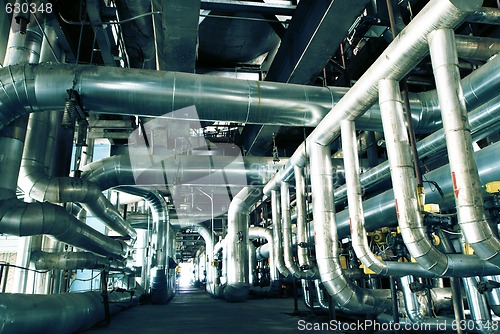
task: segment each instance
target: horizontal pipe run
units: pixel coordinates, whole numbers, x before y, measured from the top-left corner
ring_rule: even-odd
[[[310,149],[313,143],[328,145],[340,135],[340,121],[345,120],[355,120],[366,112],[375,102],[378,96],[378,82],[383,79],[400,80],[421,60],[428,54],[427,35],[436,29],[453,28],[462,22],[467,15],[480,7],[483,1],[479,0],[468,1],[462,0],[431,0],[385,50],[373,64],[322,120],[306,140],[293,154],[285,166],[264,188],[264,194],[268,194],[273,189],[277,189],[280,182],[290,176],[293,171],[292,165],[304,166],[305,157],[307,153],[305,148]]]
[[[42,334],[49,333],[68,334],[78,332],[91,327],[105,319],[103,298],[101,292],[71,293],[48,295],[4,294],[0,294],[0,332],[4,334]],[[115,314],[124,309],[137,305],[139,297],[129,292],[119,292],[113,291],[108,293],[110,313]]]
[[[27,236],[45,234],[50,235],[62,242],[103,255],[124,260],[127,257],[128,247],[123,241],[119,240],[113,239],[100,233],[76,219],[63,208],[49,203],[25,203],[15,199],[0,201],[0,233],[21,236]]]
[[[36,270],[63,270],[86,269],[99,269],[106,268],[116,270],[121,270],[125,268],[124,263],[104,257],[98,256],[94,254],[86,252],[72,252],[52,253],[40,251],[32,251],[30,259],[35,265]]]

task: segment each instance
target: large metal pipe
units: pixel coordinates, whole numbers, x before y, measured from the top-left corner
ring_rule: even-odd
[[[480,293],[477,288],[477,277],[463,277],[462,280],[468,303],[468,304],[472,319],[476,325],[472,328],[477,328],[480,333],[493,333],[499,330],[492,330],[486,326],[492,322],[491,317],[490,310],[488,307],[485,295]],[[467,328],[470,328],[470,323]]]
[[[157,263],[154,274],[152,278],[151,289],[151,299],[154,304],[165,304],[173,295],[173,291],[168,289],[168,282],[166,269],[168,265],[168,257],[173,255],[168,253],[168,246],[167,242],[171,232],[171,227],[169,217],[169,211],[166,200],[158,191],[133,187],[120,187],[118,190],[144,198],[151,211],[154,225],[156,229],[156,257]]]
[[[341,309],[345,310],[350,313],[381,313],[391,308],[390,290],[386,289],[372,290],[363,289],[353,284],[344,274],[339,260],[338,239],[335,217],[332,180],[332,168],[329,147],[312,143],[310,161],[311,183],[313,195],[313,213],[315,225],[316,242],[315,246],[318,268],[322,283]]]
[[[298,263],[303,274],[308,278],[318,279],[319,275],[317,268],[310,259],[309,252],[309,235],[307,227],[306,193],[305,178],[303,172],[303,168],[296,166],[294,168],[294,173],[296,193],[297,229],[297,253]]]
[[[439,29],[429,34],[429,43],[431,58],[441,110],[451,173],[459,222],[465,241],[471,245],[475,252],[481,259],[489,261],[500,268],[500,241],[493,232],[485,216],[483,200],[481,194],[481,185],[476,162],[474,156],[469,123],[468,125],[466,108],[463,98],[463,93],[460,82],[460,77],[453,30],[449,29]]]
[[[195,106],[200,120],[295,126],[316,126],[328,112],[334,108],[346,96],[353,96],[346,87],[318,87],[255,81],[249,81],[184,73],[150,71],[120,68],[57,64],[41,64],[34,66],[14,66],[0,69],[0,79],[5,87],[0,93],[0,128],[8,124],[15,118],[28,113],[46,110],[62,109],[67,95],[66,90],[74,87],[78,92],[86,111],[106,114],[133,115],[159,117],[183,108]],[[430,16],[433,20],[420,19],[405,29],[410,34],[401,34],[383,55],[398,55],[375,63],[375,68],[380,66],[388,73],[393,67],[398,70],[394,75],[400,78],[426,53],[417,34],[427,34],[435,27],[448,27],[459,23],[457,8],[449,1],[430,5],[428,11],[436,11]],[[439,115],[435,91],[411,95],[412,112],[416,130],[428,131],[429,126],[439,126]],[[358,117],[357,126],[369,130],[380,130],[380,117],[378,107],[374,107],[362,117],[361,114],[372,106],[376,99],[371,92],[369,100],[360,99],[363,112],[357,111],[352,115]],[[490,80],[492,84],[473,87],[474,92],[469,91],[469,85],[464,84],[468,107],[474,108],[477,99],[485,100],[499,89],[497,81]],[[413,53],[409,52],[414,44],[416,53],[415,63],[408,61]],[[365,89],[360,83],[355,86],[356,95]],[[124,95],[123,88],[135,86]],[[426,29],[421,31],[415,28],[419,24]],[[386,73],[377,73],[376,77],[383,78]],[[445,12],[442,20],[436,15]],[[333,138],[338,135],[338,130],[332,133]],[[379,71],[372,67],[371,74]],[[425,11],[419,17],[426,16]],[[261,110],[269,111],[262,114]],[[220,94],[228,91],[232,93]]]
[[[273,190],[271,194],[271,203],[272,225],[274,244],[273,250],[274,254],[274,258],[276,262],[276,267],[281,274],[285,277],[289,277],[290,273],[285,264],[283,250],[282,227],[281,229],[282,223],[280,205],[280,195],[278,191]]]
[[[49,295],[4,294],[0,294],[0,332],[4,334],[18,334],[53,333],[68,334],[77,332],[91,327],[105,319],[104,303],[102,293],[98,291],[79,293],[69,293]],[[108,293],[110,313],[115,314],[122,310],[136,305],[138,297],[131,293],[114,291]]]
[[[36,250],[38,251],[32,251],[30,258],[33,263],[34,263],[37,270],[63,270],[86,269],[101,269],[105,268],[122,270],[126,267],[123,262],[96,255],[88,252],[72,252],[52,253]]]
[[[277,281],[278,277],[276,270],[276,265],[274,247],[274,240],[272,232],[270,229],[261,227],[251,226],[249,229],[249,239],[256,238],[262,238],[266,239],[269,250],[269,259],[270,277],[272,281]]]
[[[281,205],[282,225],[283,247],[283,253],[285,265],[291,275],[297,278],[306,278],[308,273],[303,273],[294,260],[292,245],[292,232],[290,206],[290,201],[289,184],[286,182],[281,182]]]
[[[62,242],[103,255],[123,259],[127,257],[128,247],[123,241],[108,237],[100,233],[76,219],[63,208],[49,203],[23,203],[14,198],[3,200],[0,204],[0,233],[21,236],[25,236],[45,234],[50,235]]]
[[[457,35],[455,41],[456,39],[456,43],[457,53],[458,57],[463,58],[481,60],[486,60],[490,58],[499,52],[500,52],[500,43],[498,39],[482,37],[475,37],[463,35]]]
[[[38,201],[43,202],[61,203],[74,202],[83,203],[86,208],[96,217],[102,220],[106,225],[120,234],[126,236],[130,235],[132,239],[136,239],[136,233],[132,227],[123,219],[117,210],[102,193],[98,186],[91,182],[76,178],[66,177],[50,177],[47,173],[45,166],[45,149],[46,143],[44,139],[48,137],[50,116],[52,116],[47,112],[31,114],[28,124],[28,130],[21,165],[18,185],[29,197]]]
[[[404,122],[403,107],[398,82],[391,80],[381,80],[379,85],[380,99],[380,105],[383,117],[384,133],[387,145],[388,157],[391,169],[391,175],[397,218],[403,239],[410,254],[424,269],[433,273],[438,276],[446,276],[467,275],[476,270],[482,270],[486,266],[477,257],[473,259],[466,255],[450,254],[443,254],[432,244],[426,234],[426,229],[422,221],[416,183],[410,154],[409,141]],[[472,267],[462,266],[471,260],[477,263]]]
[[[227,284],[224,289],[224,296],[226,300],[233,302],[239,302],[247,299],[249,291],[248,276],[248,249],[247,244],[248,238],[249,214],[252,207],[261,195],[261,190],[250,186],[246,186],[232,200],[228,210],[228,230],[225,238],[226,242],[227,264]]]
[[[363,202],[365,222],[367,231],[372,231],[387,226],[395,226],[397,219],[393,190],[390,189],[382,193]],[[451,179],[449,166],[445,165],[432,171],[424,175],[428,182],[424,183],[426,198],[426,203],[430,203],[439,204],[442,211],[454,208],[453,184]],[[495,158],[500,155],[500,143],[497,142],[474,153],[479,168],[480,180],[482,185],[500,179],[500,171],[498,168],[498,162]],[[336,218],[338,231],[341,238],[348,236],[350,232],[349,215],[348,210],[344,210],[336,214]],[[474,276],[480,276],[493,275],[499,273],[497,267],[491,264],[486,263],[483,269],[487,270],[488,274],[484,271],[477,272]],[[473,267],[478,263],[477,258],[473,261],[467,261],[466,267]],[[442,192],[442,196],[435,186],[436,184]]]
[[[354,122],[346,120],[341,123],[341,134],[345,171],[345,175],[347,190],[349,218],[352,246],[358,258],[363,264],[367,268],[378,274],[386,276],[405,276],[411,273],[418,276],[433,276],[435,275],[416,263],[384,261],[375,255],[368,244],[368,240],[365,225],[362,201],[362,191],[359,178],[360,171],[358,153],[358,147]]]
[[[283,169],[268,183],[264,189],[265,194],[278,187],[281,181],[291,175],[294,165],[304,166],[306,162],[306,147],[309,151],[313,143],[328,145],[339,136],[340,124],[342,120],[355,120],[364,113],[376,101],[378,94],[378,82],[383,79],[400,80],[421,60],[428,54],[427,39],[428,34],[437,29],[452,28],[460,24],[469,13],[479,8],[482,4],[482,0],[431,0],[385,50],[380,56],[355,84],[322,120],[301,146],[299,146]]]
[[[478,107],[473,111],[468,114],[471,127],[471,134],[474,141],[482,139],[496,131],[495,124],[500,121],[500,95],[490,101]],[[417,142],[417,150],[421,159],[422,159],[441,150],[446,148],[446,142],[444,139],[444,130],[440,129],[427,137]],[[390,171],[389,162],[386,161],[372,168],[360,175],[360,181],[363,189],[368,190],[390,177]],[[345,184],[335,189],[335,199],[337,203],[345,200],[347,195],[347,188]],[[500,60],[500,57],[496,57]]]

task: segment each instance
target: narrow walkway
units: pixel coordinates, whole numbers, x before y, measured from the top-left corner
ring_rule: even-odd
[[[254,334],[259,333],[273,334],[278,333],[304,333],[299,330],[300,325],[299,321],[321,321],[320,319],[314,320],[308,317],[299,317],[291,315],[293,311],[293,299],[289,298],[283,299],[255,299],[240,303],[230,303],[226,301],[212,298],[209,294],[202,290],[194,288],[183,288],[176,295],[171,302],[165,305],[143,305],[122,312],[114,316],[109,327],[92,329],[85,332],[91,334],[113,334],[124,333],[128,334],[187,333],[193,334],[204,333],[224,333],[239,334],[250,333]],[[303,311],[307,310],[301,302],[298,307]]]

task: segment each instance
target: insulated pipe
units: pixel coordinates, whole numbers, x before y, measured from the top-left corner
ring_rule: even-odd
[[[97,113],[159,117],[182,108],[196,106],[199,120],[281,125],[286,126],[316,126],[327,113],[346,95],[352,96],[345,87],[318,87],[243,80],[182,73],[151,71],[97,66],[57,64],[41,64],[34,66],[12,66],[0,69],[0,79],[5,87],[0,93],[0,129],[21,115],[38,111],[61,109],[67,96],[66,90],[73,87],[73,81],[77,82],[76,87],[86,111]],[[402,78],[401,72],[411,69],[408,62],[411,46],[417,43],[418,56],[423,58],[420,42],[414,35],[431,32],[429,25],[434,24],[438,27],[456,24],[457,8],[453,7],[442,21],[434,15],[432,21],[415,23],[427,27],[420,33],[412,22],[406,30],[410,33],[392,43],[388,54],[399,57],[388,57],[386,61],[378,61],[374,66],[383,66],[385,72],[397,67],[397,76]],[[411,95],[412,112],[416,130],[428,131],[429,126],[439,126],[439,121],[435,91]],[[356,110],[357,126],[368,130],[380,130],[380,117],[378,107],[370,109],[377,96],[366,101],[361,98],[363,111],[370,110],[364,115]],[[466,97],[472,96],[470,108],[476,107],[475,100],[488,98],[498,90],[498,83],[491,79],[492,85],[483,85],[474,88],[475,92],[467,91],[468,85],[464,84]],[[442,4],[429,6],[429,11],[444,12],[453,4],[448,0]],[[123,95],[123,87],[137,87]],[[364,90],[361,84],[357,84],[355,91]],[[401,47],[406,54],[394,51]],[[333,137],[338,136],[338,130],[333,132]],[[219,94],[229,90],[231,94]],[[402,67],[397,66],[403,58]],[[261,110],[269,111],[262,114]]]
[[[208,257],[203,260],[206,262],[207,280],[207,285],[211,285],[213,282],[213,277],[214,277],[212,268],[212,263],[214,259],[214,254],[213,235],[210,229],[200,224],[197,225],[193,225],[192,228],[204,239],[205,243],[206,257]]]
[[[225,299],[231,302],[237,302],[244,301],[248,298],[249,288],[248,279],[249,275],[248,270],[248,249],[247,245],[248,239],[249,214],[252,207],[261,196],[261,191],[260,189],[247,186],[240,191],[233,199],[230,204],[228,210],[228,230],[225,238],[226,242],[227,264],[227,284],[223,291]]]
[[[274,258],[276,263],[276,267],[281,275],[288,277],[290,273],[285,264],[283,252],[283,243],[281,229],[282,224],[281,219],[280,203],[279,192],[273,190],[271,193],[271,205],[273,233],[274,245],[273,250]]]
[[[283,169],[282,168],[264,188],[263,193],[267,194],[278,187],[280,182],[290,176],[294,165],[304,166],[306,162],[306,153],[304,148],[310,149],[313,143],[328,145],[339,136],[340,122],[347,119],[354,120],[360,116],[372,105],[376,102],[378,94],[378,82],[382,79],[400,80],[418,63],[428,54],[427,39],[428,34],[436,29],[453,28],[462,22],[468,13],[478,9],[482,5],[482,0],[431,0],[385,50],[373,64],[322,120],[306,140],[308,144],[302,143],[293,154]]]
[[[478,107],[473,111],[468,114],[471,127],[472,138],[475,141],[479,140],[496,131],[495,123],[500,122],[500,95],[490,101]],[[443,129],[441,129],[417,142],[417,150],[421,159],[422,159],[442,149],[446,148],[446,143]],[[389,162],[386,161],[370,169],[359,176],[363,189],[369,189],[378,183],[390,177],[390,171]],[[346,199],[347,193],[347,188],[345,184],[335,189],[335,198],[336,202],[340,202]],[[495,57],[500,60],[500,56]]]
[[[301,269],[298,267],[293,258],[292,239],[291,212],[290,214],[290,199],[289,186],[287,182],[281,182],[281,205],[282,225],[283,247],[283,253],[285,265],[289,272],[296,278],[307,278],[306,273],[302,273]]]
[[[417,194],[417,187],[410,152],[410,144],[404,121],[403,106],[398,82],[393,80],[381,80],[379,84],[380,105],[389,162],[391,169],[391,175],[398,221],[402,237],[409,252],[416,261],[425,269],[441,276],[448,270],[448,258],[434,247],[426,236],[426,231],[423,225]]]
[[[469,308],[472,318],[476,325],[475,329],[478,328],[480,333],[494,333],[498,332],[498,328],[491,332],[491,328],[486,325],[491,324],[492,321],[490,311],[487,304],[486,300],[486,296],[480,293],[477,289],[477,281],[476,277],[463,277],[462,280],[467,298]]]
[[[269,247],[269,259],[270,277],[272,281],[278,280],[278,276],[276,270],[275,258],[274,245],[274,240],[272,232],[270,229],[261,227],[251,226],[249,229],[249,239],[257,238],[261,238],[266,239],[268,247]]]
[[[294,166],[294,175],[296,188],[296,192],[297,224],[297,253],[298,261],[301,271],[301,276],[305,275],[308,278],[317,279],[319,275],[317,268],[312,262],[309,256],[309,242],[307,226],[306,196],[306,191],[305,180],[302,167]]]
[[[267,181],[275,172],[275,164],[270,157],[244,157],[240,161],[228,156],[220,156],[170,155],[133,155],[124,154],[110,157],[90,163],[82,168],[82,179],[92,181],[98,184],[101,190],[108,189],[121,185],[159,185],[166,186],[174,184],[194,184],[198,179],[202,179],[202,185],[206,185],[207,169],[211,173],[219,173],[223,171],[227,176],[227,180],[238,180],[242,179],[251,181],[253,185],[259,185]],[[152,161],[156,163],[147,163]]]
[[[339,261],[338,237],[335,219],[335,211],[333,195],[332,176],[333,172],[331,163],[329,147],[312,143],[310,150],[310,168],[313,197],[313,213],[315,224],[316,241],[315,245],[318,268],[322,283],[341,309],[351,313],[381,313],[391,308],[391,295],[388,289],[367,290],[354,285],[344,274]]]
[[[473,268],[463,265],[471,261],[476,263],[481,268],[485,268],[485,264],[477,263],[477,257],[473,258],[467,255],[443,254],[432,245],[426,234],[426,230],[423,224],[416,189],[416,183],[413,171],[413,166],[410,155],[408,135],[404,123],[402,104],[398,82],[391,80],[381,80],[379,88],[380,94],[380,105],[383,117],[384,132],[387,145],[387,152],[391,170],[391,176],[397,217],[402,237],[409,252],[416,261],[426,270],[438,276],[454,276],[471,274]]]
[[[500,43],[498,39],[492,38],[480,37],[476,37],[464,35],[456,35],[456,42],[457,54],[459,58],[473,59],[480,60],[486,60],[492,57],[500,51]]]
[[[415,279],[411,276],[404,276],[399,278],[398,279],[398,285],[402,291],[404,300],[405,308],[407,314],[409,319],[414,323],[419,324],[432,324],[434,325],[441,324],[443,327],[445,323],[455,321],[451,318],[437,317],[432,317],[426,314],[426,312],[432,312],[432,310],[427,310],[428,298],[432,298],[431,295],[427,294],[424,300],[420,299],[416,292],[412,291],[411,286]],[[431,293],[432,289],[428,291]]]
[[[33,263],[34,263],[37,270],[63,270],[86,269],[99,269],[106,268],[122,270],[125,268],[124,263],[104,257],[98,256],[94,254],[86,252],[72,252],[52,253],[40,251],[32,251],[30,258]]]
[[[59,241],[103,255],[115,258],[124,259],[127,257],[128,247],[123,241],[108,237],[98,232],[87,225],[83,224],[67,212],[62,207],[46,203],[26,203],[18,201],[16,198],[4,199],[0,204],[0,233],[21,236],[25,236],[47,234],[52,236]]]
[[[215,298],[216,297],[219,298],[223,296],[223,293],[221,283],[221,278],[219,270],[215,267],[212,269],[214,273],[213,276],[214,277],[213,282],[213,288],[209,286],[209,292],[213,294]],[[222,263],[222,267],[225,268],[226,264],[224,261],[225,257],[224,255],[222,260],[221,258],[220,260],[218,253],[221,251],[225,252],[224,247],[225,249],[225,239],[221,239],[215,244],[213,249],[214,259],[217,257],[218,261]]]
[[[488,7],[483,7],[473,12],[467,16],[467,22],[481,23],[486,24],[496,25],[500,25],[500,9]]]
[[[481,194],[481,185],[477,167],[473,152],[472,141],[470,133],[470,126],[467,120],[467,113],[460,81],[460,77],[453,30],[449,29],[442,29],[432,32],[429,36],[429,43],[431,58],[441,110],[451,172],[459,222],[465,241],[471,245],[475,252],[481,259],[489,261],[500,268],[500,241],[494,234],[485,216],[483,200]]]
[[[171,233],[171,227],[169,217],[169,212],[166,200],[158,191],[133,187],[120,187],[119,190],[134,195],[144,198],[150,209],[152,214],[153,221],[156,227],[156,253],[157,265],[152,279],[151,288],[151,299],[154,304],[165,304],[173,295],[173,291],[169,291],[168,287],[168,283],[166,270],[168,265],[168,256],[173,255],[168,253],[168,239]]]
[[[83,203],[85,207],[94,216],[100,219],[109,227],[120,234],[127,237],[129,234],[132,239],[136,239],[136,233],[132,227],[123,219],[118,211],[102,193],[98,186],[91,182],[71,177],[52,177],[48,176],[45,168],[45,150],[46,142],[44,139],[48,137],[50,113],[44,112],[42,113],[35,113],[30,116],[21,166],[18,185],[29,197],[40,202],[62,203],[73,202]]]
[[[357,257],[363,264],[367,268],[378,274],[385,276],[405,276],[411,273],[418,276],[424,277],[435,276],[417,263],[397,262],[383,261],[372,252],[368,242],[365,225],[362,202],[362,191],[359,179],[360,170],[359,166],[358,147],[354,122],[346,120],[341,122],[341,134],[347,191],[349,219],[350,225],[352,245]]]
[[[102,293],[97,291],[78,293],[68,293],[48,295],[6,294],[0,294],[0,332],[4,334],[43,334],[48,333],[69,334],[90,328],[105,319],[104,303]],[[114,291],[108,294],[110,313],[115,314],[124,309],[137,305],[138,297],[131,293],[127,292],[123,293]]]
[[[367,232],[387,226],[393,226],[397,220],[393,190],[391,189],[382,193],[363,202],[365,220]],[[455,206],[449,204],[454,200],[453,191],[453,187],[450,177],[449,165],[445,165],[430,172],[424,175],[426,180],[435,182],[443,193],[442,197],[433,184],[425,183],[426,203],[432,203],[439,204],[442,210],[448,210]],[[476,160],[478,164],[482,184],[500,180],[500,171],[496,157],[500,155],[500,142],[488,146],[475,153]],[[483,276],[500,274],[500,270],[492,264],[483,261],[481,262],[477,256],[467,256],[466,259],[471,259],[464,262],[463,271],[474,272],[473,276]],[[348,210],[344,210],[336,214],[337,226],[341,238],[348,236],[350,227]]]

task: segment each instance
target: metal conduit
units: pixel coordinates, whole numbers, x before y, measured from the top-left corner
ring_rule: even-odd
[[[302,278],[308,278],[317,279],[319,275],[317,268],[310,259],[309,254],[309,242],[307,226],[306,196],[306,191],[305,180],[302,167],[294,166],[294,174],[296,189],[297,226],[297,253],[298,261],[301,271],[301,275],[306,275]]]
[[[495,124],[500,121],[500,96],[497,97],[477,108],[468,114],[472,137],[475,142],[486,137],[496,131]],[[441,129],[417,142],[417,149],[420,158],[424,158],[446,147],[446,142],[444,139],[444,130]],[[376,185],[380,182],[390,177],[390,171],[389,162],[386,161],[360,175],[361,186],[366,190]],[[336,202],[342,202],[347,196],[347,188],[345,184],[335,189],[335,198]]]
[[[403,239],[410,254],[422,267],[438,276],[449,276],[470,275],[474,268],[482,269],[487,265],[476,258],[461,254],[444,254],[435,248],[427,237],[420,212],[416,189],[416,184],[410,154],[408,137],[404,123],[402,104],[398,82],[391,80],[381,80],[379,89],[380,93],[380,104],[383,115],[384,134],[386,139],[389,162],[391,167],[391,175],[397,218]],[[471,268],[463,264],[469,262],[476,262]]]
[[[87,252],[72,252],[52,253],[40,251],[31,251],[30,261],[34,263],[37,270],[63,270],[86,269],[99,269],[104,268],[120,270],[126,269],[124,263],[120,261],[113,260]]]
[[[288,277],[290,273],[285,264],[283,252],[282,227],[281,229],[282,223],[280,205],[280,195],[278,191],[273,190],[271,193],[271,204],[272,222],[273,222],[272,226],[274,245],[273,249],[275,262],[276,262],[276,267],[281,275]]]
[[[4,334],[42,334],[49,333],[68,334],[78,332],[91,327],[105,319],[105,314],[102,293],[98,291],[79,293],[68,293],[49,295],[5,294],[0,294],[0,332]],[[128,292],[123,293],[114,291],[108,294],[110,313],[115,314],[138,303],[138,296]]]
[[[0,93],[0,129],[21,115],[37,111],[62,109],[69,88],[73,87],[73,81],[77,82],[75,88],[80,96],[86,111],[97,113],[162,117],[166,114],[187,107],[195,106],[199,120],[281,125],[286,126],[317,126],[325,115],[336,106],[345,95],[352,95],[346,87],[316,87],[268,82],[250,81],[184,73],[151,71],[119,68],[61,64],[40,64],[11,66],[0,69],[0,79],[4,88]],[[383,66],[385,71],[396,67],[398,77],[402,77],[413,63],[408,55],[414,42],[419,46],[413,49],[419,53],[415,63],[424,56],[427,50],[423,50],[417,34],[428,34],[433,27],[448,27],[457,24],[463,16],[457,17],[459,9],[449,1],[427,6],[437,14],[445,12],[442,20],[432,14],[433,20],[421,19],[409,25],[403,38],[398,38],[384,54],[399,55],[375,63],[374,67]],[[435,92],[411,95],[412,112],[416,130],[428,131],[429,127],[439,126],[439,115]],[[353,116],[358,117],[357,126],[369,130],[380,130],[380,118],[378,106],[374,106],[364,116],[360,115],[372,106],[376,98],[372,96],[367,100],[360,99],[362,112],[356,111]],[[464,84],[466,97],[473,95],[483,100],[495,95],[498,88],[498,81],[491,80],[492,85],[484,85],[472,92],[468,91],[468,85]],[[362,84],[357,84],[354,91],[363,90]],[[426,30],[420,31],[418,24],[425,26]],[[333,132],[332,137],[338,136],[338,130]],[[368,76],[375,73],[374,68]],[[473,109],[475,104],[467,105]],[[468,45],[468,54],[472,46]],[[269,111],[264,114],[260,110]],[[425,11],[420,16],[426,16]],[[228,91],[232,93],[220,94]]]
[[[498,39],[482,37],[475,37],[463,35],[457,35],[455,40],[456,44],[457,53],[458,57],[463,58],[481,60],[486,60],[492,57],[500,51],[500,42]]]
[[[206,276],[207,282],[207,286],[212,285],[214,280],[214,272],[212,264],[214,260],[214,254],[213,235],[210,229],[200,224],[198,225],[193,225],[192,228],[205,240],[206,257],[208,257],[203,260],[207,263],[206,267],[207,277]]]
[[[332,167],[330,157],[330,150],[328,146],[324,146],[313,143],[310,149],[310,166],[312,191],[315,195],[313,199],[313,213],[315,224],[316,241],[315,245],[318,268],[322,283],[341,309],[351,313],[380,313],[391,309],[391,295],[388,289],[367,290],[354,285],[344,274],[339,261],[338,237],[335,219],[335,212],[332,181]]]
[[[249,229],[249,239],[258,238],[262,238],[266,239],[268,247],[269,247],[269,259],[270,277],[272,281],[278,280],[278,276],[276,270],[275,260],[274,243],[273,235],[271,229],[261,227],[251,226]]]
[[[500,9],[488,7],[483,7],[479,9],[468,15],[467,20],[469,22],[481,23],[485,24],[500,25]]]
[[[260,189],[247,186],[240,191],[233,199],[230,204],[228,210],[228,230],[225,238],[226,242],[227,264],[227,283],[223,292],[225,299],[231,302],[237,302],[244,301],[248,298],[249,288],[248,279],[249,275],[248,270],[248,249],[247,245],[248,237],[249,215],[251,208],[261,196],[261,191]]]
[[[45,167],[45,149],[46,143],[43,139],[48,137],[50,113],[44,112],[30,115],[27,134],[19,176],[18,186],[31,198],[41,202],[63,203],[70,202],[74,202],[83,203],[86,208],[96,217],[100,219],[109,227],[124,236],[129,236],[134,240],[136,237],[136,233],[132,227],[123,219],[118,211],[102,193],[98,186],[91,182],[76,178],[66,177],[51,177],[47,175]]]
[[[410,273],[422,277],[432,277],[434,274],[425,269],[420,265],[416,263],[383,261],[374,254],[368,244],[368,240],[366,232],[362,201],[362,191],[359,179],[359,168],[358,147],[354,122],[346,120],[341,123],[341,133],[344,163],[346,174],[345,174],[347,190],[350,231],[352,246],[358,258],[363,264],[367,268],[378,274],[386,276],[405,276]]]
[[[485,216],[483,200],[481,194],[481,185],[476,162],[474,157],[469,125],[467,119],[467,113],[459,78],[460,78],[457,55],[454,46],[454,32],[449,29],[439,29],[429,35],[429,43],[431,58],[441,110],[444,131],[447,145],[449,162],[459,222],[465,241],[471,245],[475,252],[481,259],[489,261],[500,268],[500,241],[494,234]]]
[[[364,113],[376,101],[378,94],[378,82],[382,79],[400,80],[422,59],[428,54],[427,39],[428,34],[436,29],[447,28],[453,28],[462,22],[468,13],[478,9],[482,5],[482,0],[431,0],[385,50],[381,55],[354,85],[322,120],[306,140],[308,144],[303,143],[293,154],[285,166],[264,188],[264,194],[268,194],[272,189],[276,189],[281,181],[292,175],[293,165],[305,166],[305,148],[310,149],[313,143],[328,145],[339,136],[340,122],[344,120],[355,120]]]
[[[293,258],[292,239],[292,228],[291,224],[290,203],[290,199],[289,186],[287,182],[281,182],[281,205],[282,225],[283,247],[283,253],[285,265],[291,275],[297,278],[306,278],[307,274],[302,272],[301,270],[295,262]]]
[[[168,238],[172,232],[171,228],[167,203],[165,199],[158,191],[133,187],[120,187],[119,190],[124,192],[144,198],[150,209],[152,214],[153,221],[156,227],[156,254],[157,264],[155,273],[153,275],[151,285],[151,301],[156,304],[165,304],[172,297],[174,292],[168,289],[168,279],[166,270],[168,265],[168,257],[174,255],[168,253]]]

